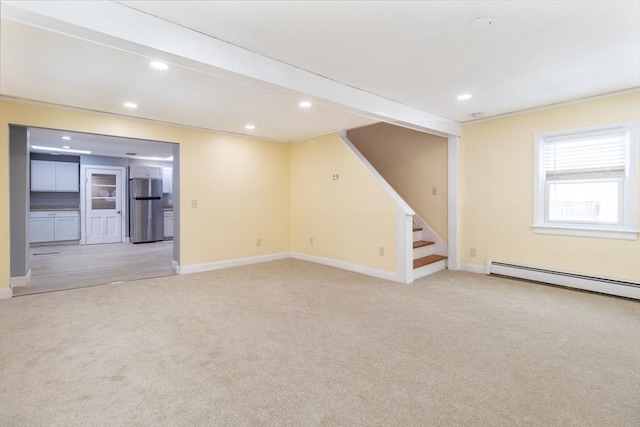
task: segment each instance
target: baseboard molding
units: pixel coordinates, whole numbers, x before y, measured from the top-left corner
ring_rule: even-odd
[[[26,274],[25,276],[21,276],[13,277],[10,278],[10,286],[11,288],[28,286],[31,276],[31,270],[29,269]]]
[[[366,275],[391,281],[397,281],[396,273],[372,268],[355,264],[348,263],[343,261],[321,257],[295,252],[291,253],[291,258],[299,260],[307,261],[325,265],[358,273]]]
[[[486,274],[486,268],[484,265],[470,264],[460,264],[459,267],[460,270],[475,273],[482,274]]]
[[[11,299],[13,295],[12,288],[0,288],[0,300]]]
[[[273,254],[253,257],[234,259],[203,264],[183,265],[178,265],[176,262],[175,269],[177,274],[188,274],[222,269],[247,265],[278,260],[290,258],[291,254],[287,252]]]

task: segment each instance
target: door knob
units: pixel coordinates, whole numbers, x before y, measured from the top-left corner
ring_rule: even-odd
[[[117,214],[120,214],[121,212],[122,211],[117,211]]]

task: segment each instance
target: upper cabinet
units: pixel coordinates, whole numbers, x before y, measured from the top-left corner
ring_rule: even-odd
[[[129,174],[130,174],[129,178],[146,178],[163,179],[163,172],[161,167],[153,166],[133,165],[129,167]]]
[[[31,191],[46,192],[79,192],[79,164],[70,162],[59,162],[36,160],[31,160]]]
[[[163,167],[162,169],[163,189],[163,193],[172,193],[172,167]]]

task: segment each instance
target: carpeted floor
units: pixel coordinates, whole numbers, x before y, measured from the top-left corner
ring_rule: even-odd
[[[301,261],[285,260],[238,268],[21,297],[0,301],[0,425],[5,426],[215,426],[260,425],[289,426],[319,425],[334,426],[640,426],[640,304],[633,301],[469,273],[444,271],[405,286]]]

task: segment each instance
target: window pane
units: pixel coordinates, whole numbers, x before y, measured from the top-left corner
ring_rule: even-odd
[[[619,213],[619,181],[599,182],[579,182],[569,183],[560,181],[548,183],[549,204],[548,209],[549,221],[563,221],[586,222],[616,224],[620,222]]]

